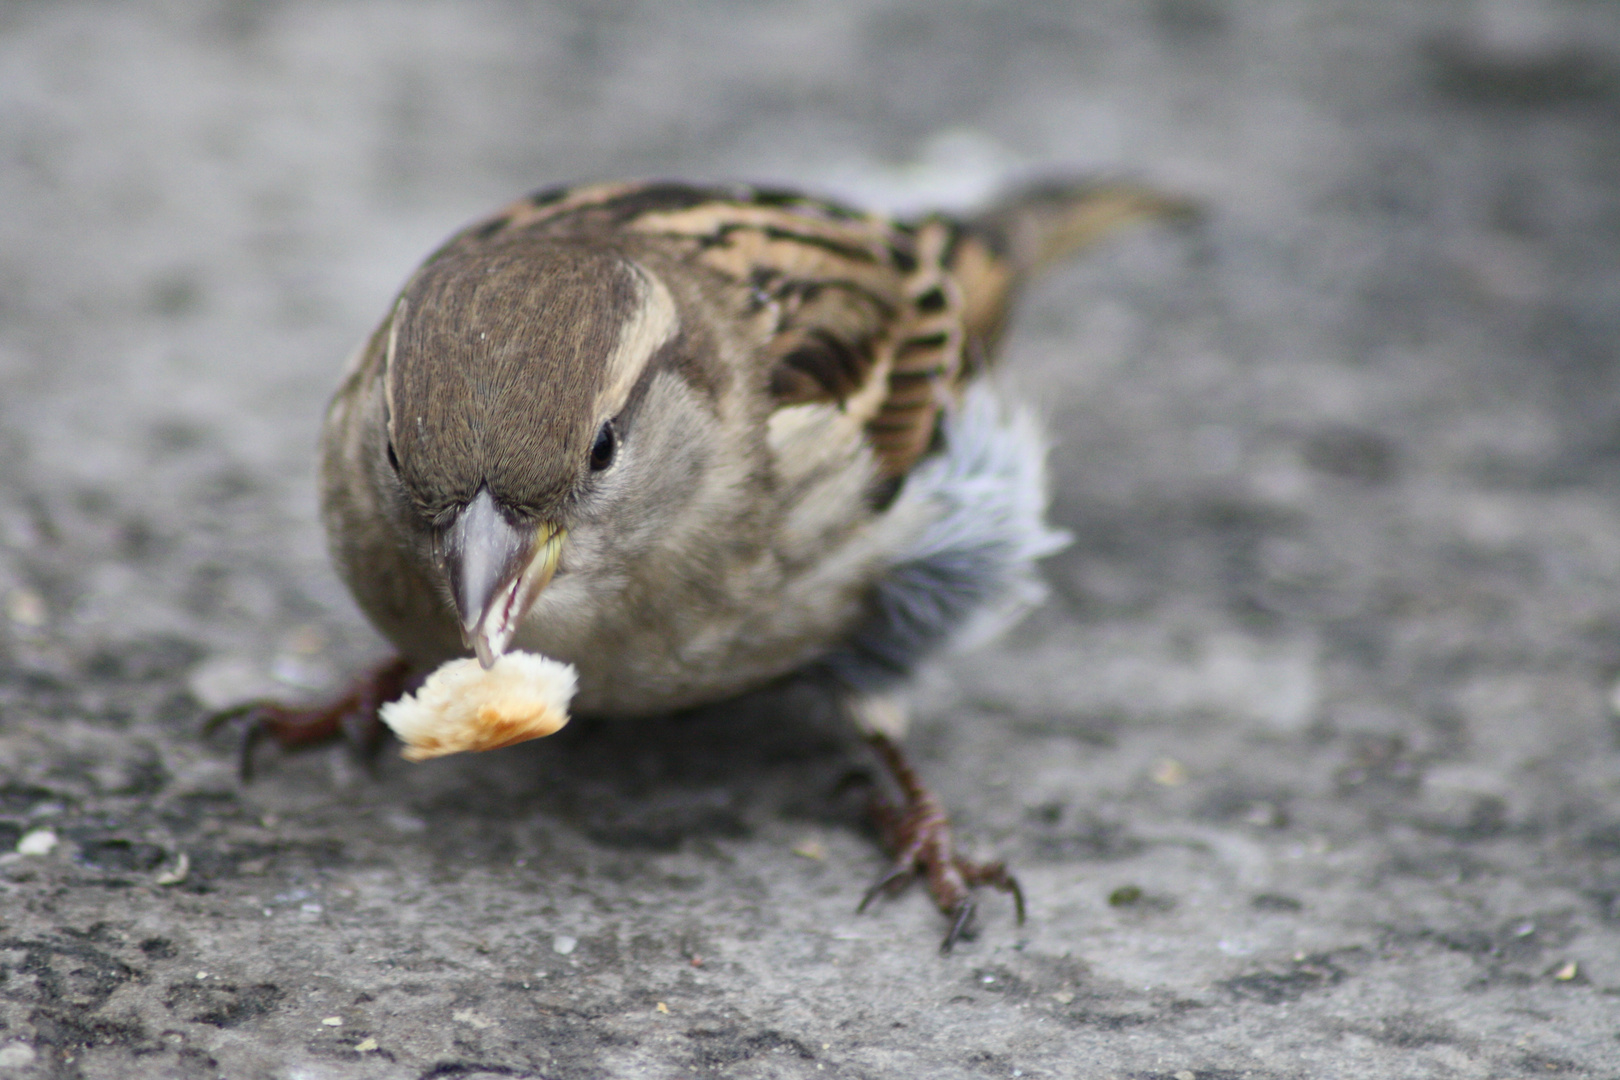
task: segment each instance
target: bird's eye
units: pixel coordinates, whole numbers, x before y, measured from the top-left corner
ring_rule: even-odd
[[[592,471],[600,471],[609,467],[614,459],[618,443],[617,436],[611,420],[603,423],[597,434],[590,452],[589,463]]]
[[[386,450],[387,461],[394,472],[398,473],[400,470],[400,463],[394,446],[391,439],[387,441]]]

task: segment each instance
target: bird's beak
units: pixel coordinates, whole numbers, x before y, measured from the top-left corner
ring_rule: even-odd
[[[465,644],[473,650],[484,668],[489,668],[503,654],[529,608],[554,575],[567,530],[548,521],[528,530],[511,524],[484,487],[477,495],[457,516],[444,538],[443,561]]]

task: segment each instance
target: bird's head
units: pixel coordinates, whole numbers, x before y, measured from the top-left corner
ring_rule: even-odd
[[[603,569],[656,541],[704,461],[702,429],[712,425],[713,410],[680,358],[693,345],[682,331],[676,300],[660,279],[633,258],[593,245],[523,237],[465,252],[449,251],[429,261],[408,284],[385,328],[386,349],[380,374],[380,432],[371,450],[371,475],[393,526],[452,603],[465,643],[487,668],[506,649],[523,618],[556,575]]]

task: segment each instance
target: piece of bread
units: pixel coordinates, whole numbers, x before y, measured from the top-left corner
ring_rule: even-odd
[[[431,674],[417,692],[382,707],[380,717],[406,745],[402,753],[407,760],[418,761],[459,752],[492,750],[552,734],[568,723],[567,708],[578,683],[574,666],[533,653],[511,652],[500,656],[491,668],[484,670],[475,658],[448,661]]]

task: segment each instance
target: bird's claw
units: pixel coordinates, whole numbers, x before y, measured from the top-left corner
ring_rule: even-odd
[[[410,670],[407,661],[399,658],[374,668],[338,697],[320,705],[298,708],[264,698],[236,705],[209,716],[204,723],[204,734],[211,734],[230,722],[244,720],[238,752],[238,773],[244,784],[252,779],[254,755],[258,746],[268,737],[287,750],[317,745],[343,738],[350,742],[361,756],[369,760],[380,746],[385,732],[378,713],[382,705],[400,696],[405,691]]]
[[[864,892],[856,910],[857,914],[864,913],[871,902],[883,893],[892,891],[902,884],[907,883],[916,872],[916,868],[910,865],[893,865],[880,878]]]
[[[951,951],[955,943],[967,930],[976,912],[976,906],[971,898],[963,898],[951,913],[951,927],[942,942],[940,950],[942,955],[947,954]]]
[[[919,876],[923,877],[938,908],[950,919],[950,928],[941,945],[941,953],[949,953],[957,942],[967,936],[977,909],[970,890],[983,884],[1013,895],[1018,925],[1025,922],[1026,908],[1022,887],[1001,861],[978,862],[956,854],[948,818],[937,798],[923,786],[894,743],[883,735],[874,735],[869,738],[904,795],[904,804],[899,807],[880,802],[873,803],[873,815],[896,857],[880,878],[864,893],[856,912],[863,912],[878,895],[894,892]]]

